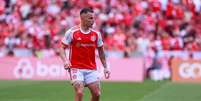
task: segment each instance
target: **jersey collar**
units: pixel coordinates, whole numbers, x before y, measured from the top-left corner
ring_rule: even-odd
[[[81,29],[81,28],[80,26],[80,31],[84,34],[89,34],[91,31],[91,29],[90,29],[86,32]]]

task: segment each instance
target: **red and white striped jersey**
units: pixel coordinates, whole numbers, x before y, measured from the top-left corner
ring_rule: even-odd
[[[86,69],[94,70],[96,69],[95,54],[95,49],[98,47],[102,47],[103,45],[103,43],[102,38],[100,33],[91,29],[91,30],[87,32],[83,32],[80,27],[75,29],[72,28],[67,31],[66,32],[64,38],[62,40],[62,44],[67,45],[70,47],[69,58],[70,61],[72,66],[71,67],[71,68]]]

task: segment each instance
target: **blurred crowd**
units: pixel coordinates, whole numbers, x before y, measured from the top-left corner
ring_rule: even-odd
[[[54,56],[58,54],[58,50],[61,38],[62,38],[66,30],[74,26],[79,24],[79,12],[82,7],[90,7],[94,10],[96,18],[96,23],[94,24],[94,28],[100,31],[103,37],[108,56],[115,57],[127,57],[144,56],[151,52],[157,52],[162,50],[167,51],[201,51],[201,0],[0,0],[0,56],[5,56],[10,55],[21,56],[32,55],[40,57],[45,56]]]

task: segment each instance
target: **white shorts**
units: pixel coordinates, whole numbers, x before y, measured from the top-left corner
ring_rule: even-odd
[[[72,84],[77,81],[81,81],[82,82],[86,85],[97,81],[101,81],[100,80],[99,74],[97,70],[82,69],[71,68],[71,82]]]

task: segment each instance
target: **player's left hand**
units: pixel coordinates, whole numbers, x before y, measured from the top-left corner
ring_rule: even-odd
[[[110,77],[111,72],[110,71],[108,68],[104,68],[104,74],[106,79],[109,79]]]

